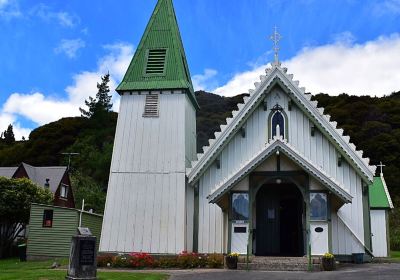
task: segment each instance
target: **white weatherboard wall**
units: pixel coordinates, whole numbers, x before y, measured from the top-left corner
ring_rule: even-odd
[[[263,148],[268,140],[268,118],[272,108],[278,103],[283,109],[288,119],[288,141],[305,159],[324,170],[324,172],[342,185],[353,197],[352,203],[343,206],[339,211],[341,216],[351,228],[350,232],[337,218],[335,213],[332,214],[332,242],[334,254],[348,254],[360,252],[364,252],[363,248],[351,232],[352,230],[364,243],[362,192],[362,179],[345,160],[339,168],[337,161],[339,153],[329,139],[317,131],[311,137],[311,127],[312,123],[304,113],[293,102],[290,112],[288,106],[290,98],[284,91],[276,87],[266,95],[268,110],[264,110],[263,106],[257,107],[247,119],[243,126],[246,132],[245,138],[237,132],[219,154],[220,164],[220,169],[217,169],[216,164],[209,165],[206,170],[199,178],[200,195],[199,206],[199,252],[220,252],[223,247],[221,243],[222,215],[222,210],[215,205],[209,205],[207,197],[216,185],[239,170],[241,166]]]
[[[121,97],[120,113],[118,119],[111,168],[100,246],[100,252],[136,252],[140,251],[154,253],[179,253],[192,244],[187,239],[186,231],[191,231],[191,227],[186,222],[188,214],[192,213],[193,202],[190,198],[194,192],[186,192],[186,182],[185,171],[187,159],[191,160],[195,152],[195,139],[192,134],[195,129],[195,112],[190,102],[185,94],[172,94],[164,92],[159,97],[159,118],[142,118],[145,102],[145,95],[125,94]],[[192,128],[189,132],[188,127]]]
[[[371,221],[372,243],[372,250],[375,257],[388,257],[387,231],[386,210],[371,210]]]

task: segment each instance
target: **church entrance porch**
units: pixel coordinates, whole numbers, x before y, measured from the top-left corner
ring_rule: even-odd
[[[304,200],[302,195],[298,188],[293,184],[275,184],[265,184],[257,191],[256,198],[255,228],[253,231],[253,237],[255,248],[255,256],[304,256],[304,216]]]

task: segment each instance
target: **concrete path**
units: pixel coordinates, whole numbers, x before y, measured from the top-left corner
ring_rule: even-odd
[[[190,273],[187,271],[184,273],[169,273],[171,276],[170,280],[184,280],[188,279],[195,280],[212,280],[216,279],[221,280],[262,280],[266,279],[271,280],[320,280],[324,279],[331,280],[367,280],[371,279],[384,280],[396,280],[400,279],[400,264],[364,264],[362,265],[350,265],[342,267],[339,270],[331,272],[285,272],[243,271],[220,270],[218,271],[207,271],[195,270]]]
[[[164,273],[171,276],[169,280],[238,280],[315,280],[376,280],[400,280],[400,263],[384,264],[375,264],[352,265],[354,264],[342,265],[338,270],[331,272],[278,272],[256,271],[239,271],[233,270],[211,269],[179,270],[116,270],[119,271],[149,273]],[[113,271],[108,269],[104,271]]]

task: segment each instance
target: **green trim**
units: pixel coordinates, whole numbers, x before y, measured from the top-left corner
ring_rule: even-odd
[[[362,190],[363,216],[364,236],[364,242],[365,246],[367,246],[370,251],[373,251],[372,244],[371,220],[370,215],[370,195],[369,186],[365,185],[361,181],[362,185]]]
[[[386,230],[387,246],[387,256],[390,256],[391,252],[390,243],[390,225],[389,214],[387,210],[385,213],[386,226]]]
[[[332,194],[331,192],[328,192],[328,246],[329,252],[333,252],[332,235],[333,237],[332,228],[332,221],[331,214],[332,208],[331,204]]]
[[[305,193],[306,197],[305,196],[306,208],[306,214],[305,212],[306,218],[306,234],[305,232],[306,238],[305,237],[306,241],[305,240],[306,246],[306,251],[308,262],[308,270],[311,271],[312,269],[312,261],[311,250],[312,250],[311,246],[311,242],[310,233],[311,233],[310,226],[310,179],[308,175],[307,178],[305,189]]]
[[[231,246],[232,232],[231,234],[232,226],[232,217],[231,212],[232,198],[232,193],[230,192],[228,192],[229,198],[228,219],[228,246],[227,251],[229,255],[231,252]]]
[[[193,227],[193,252],[198,252],[198,246],[199,222],[199,184],[197,183],[194,188],[194,208]]]

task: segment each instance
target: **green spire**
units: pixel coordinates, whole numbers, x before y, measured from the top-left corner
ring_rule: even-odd
[[[165,89],[174,90],[185,90],[196,109],[200,108],[199,107],[195,97],[188,66],[172,2],[172,0],[159,0],[155,8],[138,47],[127,71],[121,83],[116,90],[120,93],[126,91],[155,90],[161,90]]]

